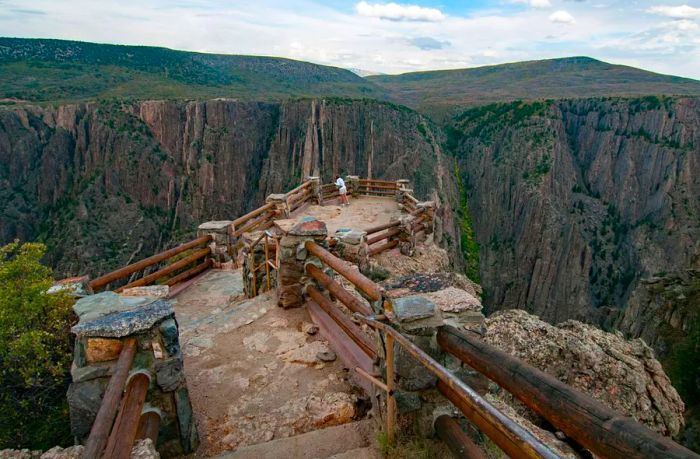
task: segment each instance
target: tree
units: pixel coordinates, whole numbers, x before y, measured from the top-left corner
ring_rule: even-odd
[[[47,290],[52,286],[51,270],[40,263],[47,248],[42,244],[30,243],[21,244],[17,241],[0,248],[0,448],[20,448],[43,449],[71,443],[66,393],[70,378],[69,370],[71,362],[72,344],[70,329],[72,318],[71,306],[74,301],[66,294],[48,294]]]

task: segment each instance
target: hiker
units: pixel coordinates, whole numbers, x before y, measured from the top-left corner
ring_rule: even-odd
[[[341,205],[348,206],[349,206],[349,201],[347,197],[347,189],[344,181],[339,175],[335,175],[335,183],[336,187],[338,187],[341,200]]]

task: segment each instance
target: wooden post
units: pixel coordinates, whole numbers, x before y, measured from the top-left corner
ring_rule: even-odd
[[[394,337],[390,334],[385,335],[386,342],[385,355],[386,353],[387,387],[387,433],[389,445],[393,446],[395,443],[396,407],[396,401],[394,395],[394,382],[395,378],[394,361]]]
[[[700,458],[696,454],[673,441],[649,429],[628,416],[622,415],[589,396],[565,384],[557,379],[478,339],[462,333],[453,327],[443,326],[438,330],[437,340],[442,349],[454,355],[504,388],[571,438],[600,457],[621,458]]]
[[[270,267],[268,262],[269,256],[269,252],[268,237],[267,232],[265,233],[264,246],[265,265],[266,271],[266,277],[267,290],[268,292],[271,288],[270,273]]]
[[[94,422],[85,446],[84,457],[89,459],[98,458],[101,456],[107,442],[111,427],[118,409],[119,404],[126,380],[136,352],[137,342],[136,338],[130,338],[125,341],[116,364],[114,372],[110,379]]]

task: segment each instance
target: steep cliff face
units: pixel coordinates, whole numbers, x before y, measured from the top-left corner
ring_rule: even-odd
[[[163,101],[131,103],[106,102],[48,108],[30,107],[0,110],[0,243],[16,238],[48,242],[50,263],[62,274],[99,273],[152,254],[163,247],[192,236],[198,224],[209,219],[232,219],[260,204],[268,193],[286,191],[310,174],[320,175],[326,183],[334,172],[391,179],[408,178],[414,181],[417,193],[424,198],[455,195],[451,178],[437,184],[435,166],[442,154],[429,124],[416,112],[377,102],[332,99],[294,101],[282,103],[252,103],[223,100],[184,103]],[[450,241],[457,240],[448,214],[446,232]]]
[[[475,230],[481,249],[481,280],[487,294],[486,304],[492,309],[523,308],[553,322],[574,318],[612,324],[617,313],[610,308],[625,306],[642,279],[660,273],[698,266],[700,225],[700,99],[672,99],[651,97],[632,100],[586,100],[488,106],[468,111],[457,118],[449,136],[458,157]],[[628,332],[633,329],[629,321],[622,323]]]

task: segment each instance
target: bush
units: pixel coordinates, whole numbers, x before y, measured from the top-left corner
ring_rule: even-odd
[[[46,449],[58,445],[69,445],[71,440],[66,394],[69,378],[72,345],[69,330],[72,314],[71,309],[72,299],[64,294],[47,294],[48,290],[52,284],[51,271],[40,262],[46,250],[45,246],[41,244],[15,242],[0,248],[0,448],[19,448]]]

